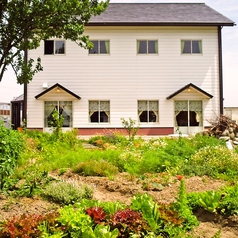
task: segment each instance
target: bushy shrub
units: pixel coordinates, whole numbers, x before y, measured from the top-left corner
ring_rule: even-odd
[[[59,182],[55,182],[48,184],[44,190],[43,195],[43,196],[52,201],[67,205],[69,204],[73,204],[85,198],[90,199],[88,198],[92,198],[93,193],[93,189],[87,185],[82,184],[77,181],[71,180],[72,181],[65,182],[63,181]]]
[[[228,149],[224,146],[208,146],[202,148],[196,152],[196,153],[191,156],[190,160],[188,160],[186,164],[185,162],[182,169],[184,173],[184,174],[193,175],[199,175],[197,176],[207,175],[218,178],[216,177],[224,176],[224,174],[228,174],[232,172],[230,171],[237,171],[238,169],[238,156],[235,152]]]
[[[4,190],[4,185],[6,182],[9,176],[12,175],[17,164],[17,162],[20,156],[24,149],[23,134],[17,131],[12,130],[5,127],[1,124],[0,125],[0,190]]]
[[[115,175],[119,173],[118,168],[108,162],[104,160],[100,160],[98,161],[94,160],[90,160],[88,161],[82,162],[78,164],[75,168],[72,169],[72,172],[80,174],[86,176],[108,176],[110,177]]]

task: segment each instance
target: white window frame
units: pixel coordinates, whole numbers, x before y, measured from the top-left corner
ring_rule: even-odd
[[[141,123],[159,123],[159,100],[139,100],[137,101],[137,105],[138,121]],[[156,114],[150,107],[150,102],[156,102],[157,104],[157,116]],[[140,115],[145,111],[147,111],[147,121],[141,121],[140,119]],[[141,111],[139,107],[139,103],[141,102],[145,102],[146,104],[146,108],[147,106],[146,110]],[[155,114],[156,118],[156,120],[154,121],[150,121],[150,111],[151,111]]]
[[[68,120],[68,125],[64,124],[66,123],[65,119],[63,123],[63,128],[72,128],[73,122],[73,102],[71,101],[51,100],[53,101],[44,101],[44,127],[53,127],[49,125],[49,122],[52,120],[48,120],[47,117],[48,117],[53,113],[54,109],[58,109],[57,110],[60,114],[61,115]],[[51,104],[54,106],[48,111],[48,115],[46,115],[46,104]],[[63,111],[61,112],[60,113],[60,109],[62,105],[63,103],[63,108],[62,106]],[[71,108],[70,112],[69,109],[67,112],[67,107],[69,107]]]
[[[89,100],[88,103],[88,109],[89,123],[92,124],[96,124],[94,123],[101,124],[110,123],[110,110],[111,112],[110,105],[110,100]],[[96,121],[92,121],[91,117],[95,111],[96,112],[98,113],[98,120]],[[91,108],[90,103],[92,102],[93,104],[93,102],[98,104],[97,110]],[[103,108],[103,102],[105,102],[109,104],[109,107],[107,111],[106,110],[102,110]],[[101,119],[101,115],[102,111],[107,117],[107,121],[102,121]]]

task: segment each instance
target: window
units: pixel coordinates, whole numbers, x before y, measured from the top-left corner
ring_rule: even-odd
[[[89,101],[89,118],[91,123],[107,123],[109,122],[110,114],[110,102],[108,101]]]
[[[158,101],[138,101],[138,113],[139,121],[142,122],[157,122],[159,121],[158,110]]]
[[[98,41],[100,40],[96,41],[92,41],[92,42],[94,46],[93,48],[89,50],[89,54],[109,54],[110,52],[110,46],[109,41],[102,40]]]
[[[56,122],[54,121],[53,114],[55,110],[64,118],[63,125],[63,127],[72,127],[72,101],[45,101],[45,127],[52,127],[56,126]]]
[[[191,127],[198,126],[202,126],[203,122],[202,124],[202,101],[175,101],[175,116],[176,126],[182,127],[186,127],[190,126]]]
[[[158,41],[156,40],[138,40],[137,43],[137,54],[158,54]]]
[[[182,54],[201,54],[202,52],[202,41],[200,40],[182,40],[181,43],[181,50]]]
[[[51,54],[49,55],[58,54],[65,54],[65,41],[59,40],[56,41],[52,40],[45,40],[44,43],[45,44],[44,47],[44,54],[48,55]]]

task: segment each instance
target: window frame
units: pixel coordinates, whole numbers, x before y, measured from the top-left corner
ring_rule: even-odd
[[[159,100],[137,100],[137,114],[139,123],[159,123]],[[147,106],[147,110],[143,110],[140,114],[139,106],[140,101],[141,102],[146,102]],[[156,114],[153,110],[149,110],[151,109],[150,107],[150,103],[153,103],[151,102],[156,102],[157,104],[157,116]],[[143,112],[146,112],[147,114],[147,121],[141,121],[140,117]],[[150,113],[151,111],[153,112],[156,117],[156,120],[154,121],[150,121],[150,117],[151,117]]]
[[[137,50],[136,48],[137,55],[158,55],[159,53],[159,43],[158,39],[152,39],[148,40],[147,38],[147,40],[141,39],[137,39],[136,44]],[[142,53],[140,53],[140,47],[139,43],[142,42],[146,42],[146,52]],[[149,52],[149,42],[155,42],[156,44],[154,48],[155,48],[155,52],[151,53],[153,52]]]
[[[91,49],[89,49],[88,54],[91,55],[110,55],[110,40],[92,40],[90,41],[94,44],[93,42],[97,42],[97,52],[93,52],[91,51],[95,48],[94,47]],[[101,51],[101,47],[102,49],[101,42],[105,42],[105,51],[109,51],[104,53],[102,52]],[[107,50],[106,42],[108,42],[108,48]]]
[[[202,55],[203,53],[203,42],[202,40],[194,39],[181,39],[180,45],[181,47],[181,54],[184,55]],[[183,49],[185,46],[186,42],[189,42],[190,44],[190,52],[184,52],[184,49]],[[200,52],[193,52],[193,43],[196,42],[198,43],[198,48]],[[199,45],[200,43],[200,47]]]
[[[175,100],[174,103],[175,123],[176,126],[179,127],[192,127],[190,128],[197,127],[203,127],[203,119],[204,115],[203,100]],[[178,117],[180,113],[184,113],[186,117],[186,121],[185,122],[184,117]],[[197,106],[196,111],[191,109],[194,109],[194,104],[196,104],[196,103],[201,105]],[[184,124],[179,124],[182,122],[177,120],[181,119],[180,120],[182,119]],[[182,106],[182,107],[177,105],[180,103],[184,104]],[[194,119],[194,115],[192,119],[192,113],[194,114],[195,112],[195,117]],[[181,110],[177,110],[178,108]],[[196,124],[198,125],[193,125]]]
[[[110,123],[110,115],[111,111],[110,104],[110,100],[89,100],[88,103],[88,120],[90,124],[101,124]],[[99,110],[95,111],[94,110],[94,114],[95,112],[98,114],[97,119],[99,120],[95,121],[94,120],[93,122],[91,117],[94,115],[92,114],[91,116],[90,109],[90,103],[92,102],[96,102],[98,103],[98,107],[97,109]],[[110,105],[107,106],[109,107],[108,116],[107,113],[104,111],[106,110],[100,110],[102,109],[100,103],[103,103],[101,102],[106,102]],[[103,112],[107,117],[107,121],[101,121],[101,112]]]
[[[66,41],[64,40],[44,40],[44,55],[65,55],[66,53]],[[64,46],[64,52],[62,53],[56,53],[56,43],[59,42],[63,42]],[[53,42],[53,46],[52,53],[46,53],[46,42]]]
[[[52,120],[48,120],[48,118],[56,108],[60,115],[63,115],[64,119],[65,119],[63,113],[65,108],[64,107],[60,114],[60,109],[62,105],[62,104],[66,104],[65,105],[70,107],[71,111],[71,112],[69,115],[66,111],[66,116],[69,117],[69,125],[64,125],[65,120],[64,120],[62,128],[72,128],[73,126],[73,101],[68,100],[66,101],[56,100],[52,101],[54,100],[50,101],[44,101],[44,127],[49,128],[53,126],[49,126],[49,122]],[[51,108],[50,114],[46,115],[46,105],[52,104],[53,105],[53,109]]]

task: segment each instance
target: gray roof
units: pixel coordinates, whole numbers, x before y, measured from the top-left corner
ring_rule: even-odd
[[[157,25],[165,26],[170,25],[174,26],[179,25],[188,25],[195,26],[193,25],[206,26],[233,26],[234,22],[216,11],[208,6],[204,3],[110,3],[108,7],[105,12],[98,16],[93,16],[90,20],[89,25],[153,25]]]

